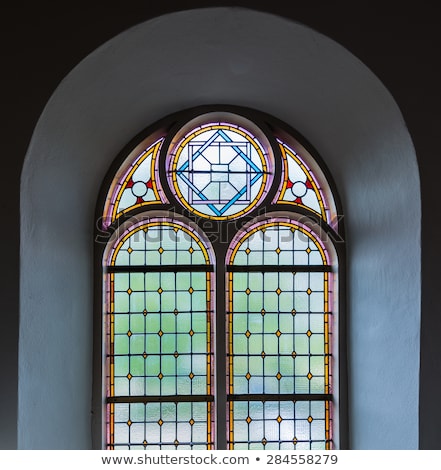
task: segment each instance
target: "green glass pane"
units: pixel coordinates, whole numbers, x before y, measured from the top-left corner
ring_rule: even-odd
[[[292,292],[294,289],[294,280],[295,276],[294,276],[290,273],[284,273],[280,275],[279,276],[279,285],[280,289],[284,292]]]
[[[248,393],[248,380],[243,376],[235,376],[234,379],[234,388],[233,392],[237,394],[244,394]]]
[[[146,300],[145,306],[147,311],[150,312],[159,312],[160,310],[160,294],[155,292],[147,292],[145,298],[145,302]]]
[[[114,430],[114,441],[116,444],[121,443],[128,443],[129,441],[129,428],[126,423],[115,423]]]
[[[294,309],[300,312],[308,312],[309,310],[309,297],[307,293],[305,292],[296,292],[294,296]]]
[[[309,354],[309,339],[307,335],[305,334],[295,334],[294,341],[295,352],[299,355],[304,355]]]
[[[267,375],[266,375],[264,379],[264,381],[265,393],[269,393],[274,394],[280,393],[279,385],[279,380],[278,380],[274,377]]]
[[[115,335],[114,340],[114,351],[115,355],[128,354],[129,350],[129,339],[127,335],[123,335]]]
[[[234,356],[233,367],[233,371],[235,375],[241,375],[245,376],[248,371],[248,358],[246,357],[236,356],[235,358]]]
[[[247,298],[245,294],[241,293],[234,293],[233,296],[233,311],[236,312],[247,312],[248,310]]]
[[[169,261],[169,264],[183,264],[181,265],[195,264],[194,262],[198,257],[199,254],[199,258],[201,257],[200,253],[197,254],[196,252],[192,254],[187,250],[184,251],[176,251],[173,253],[175,258],[175,260],[171,262],[169,258],[166,258],[167,261]],[[204,262],[199,261],[200,265]]]
[[[265,367],[264,369],[266,377],[267,376],[275,376],[279,370],[278,359],[278,357],[267,356],[265,359],[264,363]]]
[[[192,372],[196,375],[205,375],[206,373],[207,363],[207,359],[205,355],[197,355],[192,357]]]
[[[293,253],[293,264],[298,265],[309,265],[310,263],[310,259],[308,254],[305,250],[306,248],[301,250],[295,251]]]
[[[278,312],[278,295],[274,292],[265,292],[263,296],[263,308],[268,312]]]
[[[280,356],[279,359],[279,370],[280,372],[283,376],[282,380],[287,380],[293,377],[294,375],[294,360],[292,356]],[[292,380],[289,380],[290,386],[292,389]]]
[[[162,354],[173,353],[176,349],[176,342],[175,335],[169,334],[164,334],[161,338],[161,352]]]
[[[311,314],[310,317],[310,328],[312,332],[317,333],[323,333],[324,331],[324,324],[325,326],[324,320],[325,316],[321,313],[317,313],[319,314]]]
[[[190,395],[191,393],[191,381],[188,376],[188,374],[185,376],[178,376],[176,380],[177,388],[179,394],[183,394]]]
[[[262,313],[254,314],[250,313],[248,316],[248,329],[253,333],[262,332],[263,330],[264,317],[260,314]]]
[[[128,396],[129,394],[129,381],[127,378],[119,377],[115,377],[114,383],[115,395],[118,396],[118,395],[123,396]]]
[[[191,264],[195,265],[198,264],[205,264],[206,261],[204,256],[202,252],[200,251],[195,251],[191,256]]]
[[[192,293],[192,300],[191,298],[192,304],[192,309],[202,311],[206,310],[207,305],[206,300],[206,296],[205,292],[202,292],[196,291]]]
[[[196,376],[192,381],[192,393],[195,394],[205,394],[206,392],[206,378],[204,377],[200,377]]]
[[[262,376],[263,374],[263,359],[260,357],[253,357],[249,362],[249,371],[252,376]]]
[[[282,354],[291,354],[294,350],[294,346],[293,335],[285,332],[279,337],[279,353]]]
[[[279,273],[273,272],[269,272],[271,273],[265,273],[264,278],[264,290],[270,292],[275,292],[279,286]]]
[[[145,318],[143,314],[134,314],[130,315],[130,331],[133,333],[144,333],[145,329],[144,324],[145,326],[146,316]]]
[[[130,253],[129,258],[129,264],[132,265],[144,265],[146,260],[146,253],[143,251],[134,250],[134,251]]]
[[[294,297],[292,292],[287,292],[283,291],[279,296],[279,311],[282,312],[291,312],[294,306]]]
[[[133,334],[130,337],[130,353],[133,354],[141,354],[144,352],[145,348],[145,339],[144,335],[136,334],[137,335]]]
[[[176,299],[176,309],[180,312],[187,312],[191,311],[191,302],[192,298],[190,294],[186,291],[180,291],[179,294]]]
[[[248,339],[248,350],[249,354],[254,355],[260,355],[261,352],[263,348],[262,347],[263,343],[261,334],[253,333]]]
[[[205,291],[206,287],[206,273],[192,273],[191,278],[191,287],[195,290]]]
[[[179,312],[176,316],[176,331],[177,333],[181,332],[185,333],[191,330],[191,315],[192,314]]]
[[[311,354],[324,354],[324,336],[325,335],[316,333],[311,336],[310,340],[310,344]]]
[[[115,314],[114,317],[114,332],[117,334],[122,333],[126,333],[129,329],[129,315],[125,314]]]
[[[233,337],[233,348],[234,354],[247,354],[248,352],[248,344],[246,338],[243,334],[234,334]]]
[[[291,313],[285,313],[279,315],[279,330],[286,334],[290,334],[294,332],[294,318]]]
[[[145,304],[145,296],[144,292],[132,292],[130,295],[130,312],[141,312],[144,310]]]
[[[161,317],[161,329],[163,333],[175,333],[176,329],[176,316],[172,313],[163,313],[159,316]]]
[[[249,264],[249,255],[246,254],[243,250],[244,249],[239,249],[241,250],[238,250],[234,259],[234,264],[237,265],[245,265]]]
[[[146,330],[144,330],[148,333],[157,333],[160,329],[161,318],[159,314],[152,313],[148,313],[146,317]]]
[[[160,381],[158,378],[154,377],[149,377],[145,379],[146,394],[151,395],[159,395],[160,393]]]
[[[143,254],[145,258],[145,262],[141,264],[144,264],[148,266],[160,266],[161,264],[161,257],[160,253],[156,250],[152,251],[147,251]],[[134,252],[130,255],[132,256],[137,252]],[[141,257],[140,262],[142,259]]]
[[[187,290],[191,285],[191,280],[192,278],[191,273],[187,272],[178,272],[180,273],[176,273],[176,288],[178,291],[182,291]],[[202,288],[206,287],[203,283]]]
[[[279,329],[279,315],[274,314],[270,313],[266,313],[264,317],[264,332],[267,333],[272,333],[276,334],[276,333]]]
[[[248,286],[248,278],[247,273],[234,273],[233,276],[233,290],[242,292],[246,290]]]
[[[176,376],[177,371],[176,368],[176,360],[174,356],[172,355],[168,355],[163,353],[161,357],[161,371],[164,376]]]
[[[309,273],[296,273],[294,277],[294,282],[295,290],[297,291],[306,292],[309,286]]]
[[[235,314],[233,317],[233,333],[239,333],[243,332],[244,333],[247,329],[247,320],[248,318],[246,314]]]
[[[267,355],[270,354],[278,354],[279,341],[276,335],[272,334],[270,335],[266,334],[263,338],[263,345],[262,349]]]
[[[207,317],[205,313],[206,312],[202,313],[194,313],[192,316],[192,328],[194,332],[206,332],[207,328]]]
[[[115,260],[115,265],[120,266],[126,266],[130,264],[130,257],[128,252],[122,247],[118,253]]]
[[[316,376],[318,377],[313,377],[310,381],[310,389],[311,393],[324,393],[325,391],[325,386],[324,379],[325,378],[321,377]]]
[[[130,372],[132,376],[143,376],[145,372],[145,361],[143,357],[141,356],[131,356],[130,361]]]
[[[136,377],[132,377],[130,381],[130,395],[143,395],[145,392],[144,385],[145,383],[144,378]]]
[[[187,333],[188,334],[183,333],[185,334],[179,334],[177,337],[177,351],[180,352],[186,352],[191,351],[191,336]]]
[[[129,419],[129,406],[131,406],[127,403],[115,403],[114,406],[114,410],[115,422],[124,422],[126,423]]]
[[[255,292],[253,291],[248,297],[248,305],[249,311],[254,312],[258,312],[262,309],[263,305],[263,296],[262,292]]]
[[[145,282],[144,275],[143,273],[130,273],[130,287],[132,291],[143,291],[144,289]]]
[[[307,331],[309,327],[309,323],[311,316],[307,314],[303,313],[296,313],[294,317],[294,321],[295,323],[294,328],[296,332],[305,332]]]
[[[129,274],[127,273],[115,273],[114,276],[114,287],[115,291],[120,291],[125,292],[129,289],[130,285],[129,280]]]
[[[324,273],[310,273],[309,276],[310,276],[310,280],[309,284],[311,289],[314,291],[323,291],[324,289]]]
[[[301,377],[306,377],[309,371],[309,357],[305,356],[299,356],[298,352],[294,362],[295,364],[295,372],[296,376]]]
[[[206,336],[205,334],[195,333],[192,337],[192,349],[193,353],[205,353],[206,351]]]
[[[313,292],[310,296],[310,311],[313,312],[323,312],[324,310],[324,294],[321,292]]]
[[[126,356],[115,356],[114,359],[114,366],[115,376],[117,376],[126,377],[129,372],[130,372],[129,363],[129,358]]]
[[[160,337],[156,334],[148,334],[150,335],[146,335],[145,346],[146,351],[145,352],[150,355],[151,354],[159,354],[161,351],[161,344]]]
[[[176,393],[176,385],[175,378],[173,377],[166,377],[166,376],[161,379],[161,394],[166,395],[175,395]]]
[[[114,309],[115,313],[128,312],[129,310],[129,296],[127,293],[119,292],[115,292],[114,307]]]
[[[161,286],[160,281],[161,277],[159,272],[150,272],[145,274],[145,290],[150,291],[156,292]]]

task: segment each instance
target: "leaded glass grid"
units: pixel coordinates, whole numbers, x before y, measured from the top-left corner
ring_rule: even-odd
[[[106,321],[108,350],[107,403],[107,418],[108,424],[107,447],[113,449],[142,448],[146,449],[165,448],[211,448],[213,444],[213,379],[214,369],[212,345],[212,266],[207,249],[194,231],[176,222],[164,220],[138,224],[119,240],[109,259],[106,268],[109,286]]]
[[[229,439],[229,448],[268,449],[327,449],[331,447],[331,350],[330,345],[331,337],[329,299],[331,269],[329,265],[327,252],[310,230],[294,222],[280,221],[276,219],[248,228],[244,236],[233,244],[229,254],[228,283]]]
[[[222,111],[194,116],[179,125],[164,121],[129,153],[112,180],[104,203],[102,229],[110,235],[102,258],[104,271],[105,411],[106,432],[103,441],[107,449],[330,449],[339,445],[333,435],[336,369],[335,298],[337,259],[335,247],[328,237],[339,232],[336,202],[324,174],[307,149],[283,127],[261,120],[259,126],[245,115]]]

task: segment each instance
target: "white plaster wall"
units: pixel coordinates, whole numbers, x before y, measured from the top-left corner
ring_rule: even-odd
[[[167,114],[193,105],[222,103],[247,106],[270,113],[296,128],[317,148],[332,173],[343,202],[348,245],[349,329],[350,438],[353,449],[415,449],[418,445],[418,399],[420,280],[420,197],[418,171],[413,146],[397,105],[379,80],[354,56],[330,39],[302,25],[268,14],[235,8],[215,8],[174,13],[140,24],[112,39],[83,60],[57,88],[41,116],[30,145],[22,174],[21,203],[21,296],[19,382],[19,448],[24,449],[86,449],[91,447],[92,293],[94,209],[101,182],[110,163],[122,147],[139,131]]]

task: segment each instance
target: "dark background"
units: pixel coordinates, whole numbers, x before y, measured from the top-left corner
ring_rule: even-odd
[[[304,24],[332,38],[351,52],[373,71],[389,90],[400,108],[415,145],[420,171],[422,198],[422,302],[419,436],[421,449],[441,449],[441,317],[439,296],[441,289],[441,231],[439,203],[439,136],[441,132],[440,105],[441,16],[435,2],[428,5],[423,2],[361,2],[266,0],[207,1],[191,0],[155,2],[147,1],[106,2],[83,4],[75,2],[53,2],[52,6],[39,2],[3,2],[0,8],[1,60],[1,106],[0,209],[1,213],[0,352],[0,450],[17,448],[18,335],[19,321],[19,197],[21,168],[36,123],[47,101],[62,79],[87,55],[106,41],[128,28],[156,16],[176,10],[214,6],[248,7],[277,14]],[[409,220],[409,224],[417,225],[418,221]]]

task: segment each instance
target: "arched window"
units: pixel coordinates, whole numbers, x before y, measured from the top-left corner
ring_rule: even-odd
[[[339,260],[343,254],[341,213],[328,175],[316,152],[291,129],[271,116],[245,108],[196,108],[167,117],[141,134],[122,153],[109,173],[99,210],[102,216],[97,237],[100,264],[103,270],[102,337],[103,447],[112,449],[327,449],[339,447],[339,416],[341,412],[339,352],[343,340],[338,321],[342,317]]]

